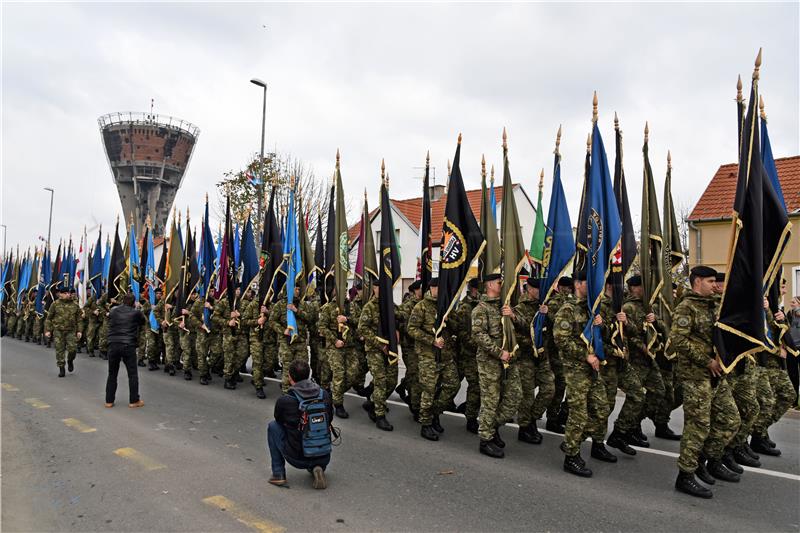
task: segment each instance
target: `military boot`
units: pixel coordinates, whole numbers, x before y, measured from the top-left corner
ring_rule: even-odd
[[[519,426],[518,436],[518,440],[528,443],[533,444],[541,444],[542,440],[542,435],[536,430],[535,423],[534,425],[524,426]]]
[[[65,377],[66,373],[65,372],[65,368],[62,366],[59,367],[59,372],[58,377],[61,378]]]
[[[176,374],[177,365],[174,365],[170,364],[168,374],[171,376],[175,376]]]
[[[708,499],[712,497],[713,493],[707,488],[698,483],[693,473],[679,471],[675,484],[676,490],[683,492],[692,496]]]
[[[776,448],[776,444],[769,436],[768,431],[765,431],[765,432],[763,437],[766,443],[772,448]]]
[[[349,418],[349,415],[342,404],[334,406],[334,408],[335,416],[343,419]]]
[[[500,436],[499,432],[499,428],[496,428],[493,436],[492,441],[496,446],[502,449],[505,448],[506,444],[502,439]]]
[[[438,433],[442,433],[445,431],[443,427],[440,423],[440,419],[439,415],[435,415],[432,422],[431,427]]]
[[[552,419],[548,418],[546,424],[546,430],[558,434],[564,434],[565,429],[564,425],[560,424],[556,419]]]
[[[408,390],[406,384],[405,377],[395,389],[395,391],[398,395],[402,401],[408,405],[409,403]]]
[[[377,417],[374,410],[374,404],[370,401],[366,401],[362,403],[362,407],[367,413],[371,421],[375,422],[377,421]]]
[[[644,442],[648,442],[648,439],[641,427],[641,421],[639,425],[632,431],[639,440]]]
[[[255,393],[257,398],[260,399],[266,399],[266,395],[263,386],[259,386],[255,388]]]
[[[466,421],[466,430],[471,433],[476,434],[478,433],[479,425],[477,418],[467,418]]]
[[[644,448],[649,448],[649,444],[646,440],[642,440],[639,435],[642,431],[635,429],[625,434],[625,438],[627,443],[632,446],[636,446]]]
[[[424,438],[431,441],[439,441],[439,435],[431,425],[422,425],[420,435]]]
[[[149,362],[148,370],[151,371],[155,371],[159,370],[159,367],[157,363],[151,359]]]
[[[729,482],[740,482],[740,475],[728,469],[720,459],[708,459],[707,466],[708,471],[714,478]]]
[[[749,455],[745,450],[744,446],[738,446],[732,450],[733,457],[738,464],[745,466],[752,467],[756,468],[761,466],[761,462]]]
[[[67,368],[70,373],[74,371],[74,364],[72,360],[68,360],[67,367]]]
[[[743,449],[747,455],[751,457],[756,460],[760,460],[760,456],[754,452],[750,446],[749,441],[748,443],[746,439],[743,445]]]
[[[236,382],[230,379],[226,379],[224,383],[224,388],[230,390],[235,390],[236,388]]]
[[[376,417],[375,423],[378,429],[385,431],[393,431],[393,427],[388,421],[385,416]]]
[[[103,360],[108,360],[108,357],[106,352],[101,351],[100,354],[100,358]]]
[[[592,470],[585,466],[585,463],[580,456],[580,453],[572,456],[565,456],[563,468],[567,472],[582,477],[592,477]]]
[[[493,440],[485,440],[481,439],[480,443],[479,448],[480,453],[488,456],[494,458],[504,458],[504,451],[495,444]]]
[[[636,450],[631,447],[626,441],[625,436],[623,433],[616,429],[614,429],[607,439],[607,445],[617,449],[623,453],[631,456],[636,455]]]
[[[192,380],[192,371],[187,368],[184,372],[184,379],[188,381],[191,380]]]
[[[697,467],[695,473],[698,478],[705,483],[709,485],[714,485],[716,481],[714,477],[707,471],[706,465],[707,459],[703,453],[700,453],[698,458]]]
[[[771,456],[780,456],[781,452],[779,449],[771,447],[764,437],[756,434],[753,434],[751,439],[750,446],[755,453],[760,454]]]
[[[730,470],[740,475],[744,473],[744,469],[740,466],[733,456],[733,452],[731,448],[725,448],[722,459],[723,464]]]
[[[208,385],[209,383],[209,378],[208,376],[204,374],[203,376],[202,374],[199,381],[201,385]]]
[[[616,463],[618,459],[616,456],[609,452],[602,441],[597,442],[593,441],[591,449],[591,457],[600,461],[611,463]]]
[[[88,352],[89,357],[92,358],[96,357],[95,352],[92,350]]]
[[[669,428],[668,424],[656,424],[655,437],[660,438],[667,440],[679,441],[681,438],[681,434],[676,434]]]

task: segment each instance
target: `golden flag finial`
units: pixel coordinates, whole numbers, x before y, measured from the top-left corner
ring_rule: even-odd
[[[486,165],[485,156],[486,155],[482,154],[481,167],[481,175],[482,179],[485,179],[486,175]]]
[[[340,167],[340,152],[338,148],[337,147],[336,156],[336,169],[339,169]]]
[[[759,48],[759,51],[757,57],[755,61],[755,66],[753,74],[753,80],[758,80],[760,75],[759,73],[761,64],[762,64],[762,48]]]
[[[765,112],[765,103],[762,95],[759,95],[759,102],[760,116],[762,120],[766,121],[767,119]]]
[[[491,165],[490,174],[490,183],[494,184],[494,176],[495,172],[494,169],[494,165]]]
[[[187,205],[187,215],[186,213],[187,221],[187,226],[188,224],[190,219],[189,208]]]
[[[181,221],[182,215],[181,211],[179,211],[177,212],[178,222],[177,221],[179,227],[181,225]]]
[[[129,216],[130,222],[128,222],[132,225],[134,222],[134,220],[133,211],[130,212],[130,218]]]
[[[560,124],[557,133],[555,149],[554,153],[555,155],[559,155],[560,144],[561,140],[562,131],[562,127]]]
[[[647,120],[646,123],[644,131],[644,141],[646,144],[649,140],[649,123]]]
[[[669,169],[671,170],[672,169],[671,156],[671,150],[668,150],[667,158],[668,168]]]
[[[384,181],[385,177],[385,161],[382,157],[381,164],[381,181]]]
[[[539,186],[539,191],[540,193],[543,189],[544,171],[543,167],[540,172],[540,176],[539,183],[538,188]]]
[[[593,104],[592,123],[596,123],[598,119],[598,100],[597,93],[598,92],[594,91],[593,96]]]
[[[367,200],[367,191],[365,186],[364,191],[364,199],[366,203]]]
[[[448,157],[447,164],[447,171],[448,179],[451,174],[451,164],[449,159]]]
[[[151,229],[151,218],[149,214],[146,216],[146,220],[145,223],[147,227],[147,228]]]
[[[430,163],[430,152],[428,149],[426,156],[426,169],[429,167]]]
[[[591,144],[592,140],[591,133],[589,133],[588,135],[587,133],[586,149],[587,153],[591,153]]]
[[[616,111],[615,110],[614,117],[614,124],[615,130],[619,131],[619,121],[618,116]]]
[[[459,133],[457,141],[458,145],[460,145],[462,141],[462,135],[463,134]]]
[[[293,189],[295,188],[295,176],[293,173],[290,177],[290,188]]]
[[[389,185],[389,173],[387,172],[385,176],[384,183],[385,186],[388,191]]]
[[[737,85],[737,94],[736,101],[740,103],[743,102],[742,84],[741,75],[738,76]]]
[[[505,126],[503,129],[502,136],[502,147],[504,151],[507,151],[507,134]]]

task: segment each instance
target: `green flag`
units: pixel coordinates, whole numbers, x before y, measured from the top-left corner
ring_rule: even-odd
[[[646,313],[652,313],[661,293],[664,281],[663,270],[663,241],[656,194],[651,165],[649,160],[648,147],[649,127],[646,123],[645,130],[645,138],[643,148],[644,165],[642,203],[640,259],[644,307]],[[653,324],[645,322],[645,330],[647,338],[647,351],[651,357],[655,357],[656,352],[660,349],[657,332]]]
[[[164,294],[165,298],[165,302],[172,303],[173,297],[177,295],[177,290],[183,279],[182,273],[183,261],[183,253],[174,216],[173,218],[170,233],[170,237],[167,250],[165,290]]]
[[[298,199],[298,238],[300,245],[300,251],[302,259],[302,271],[298,280],[298,285],[301,289],[300,294],[301,300],[312,295],[316,290],[316,284],[312,277],[316,271],[315,260],[315,254],[312,248],[306,224],[306,215],[303,209],[302,192],[299,190]]]
[[[349,259],[349,241],[342,179],[340,171],[340,162],[339,153],[337,149],[335,173],[336,183],[336,198],[334,232],[335,236],[334,277],[336,291],[337,303],[340,313],[344,315],[345,302],[347,295],[347,282],[350,270]]]
[[[532,264],[532,276],[535,272],[537,275],[543,272],[543,262],[545,239],[545,231],[544,214],[542,206],[543,186],[544,170],[542,169],[540,176],[536,212],[536,216],[533,234],[531,239],[529,251],[529,257]]]
[[[495,219],[492,212],[490,196],[486,184],[486,177],[485,158],[482,158],[481,183],[482,193],[480,217],[480,226],[481,232],[486,240],[486,244],[482,253],[479,258],[478,271],[478,277],[481,282],[486,275],[500,272],[501,251]],[[493,181],[494,173],[494,167],[492,167],[491,173]]]
[[[668,151],[667,159],[668,163],[664,189],[663,216],[664,227],[662,248],[663,256],[663,268],[664,280],[660,297],[660,317],[663,321],[668,331],[671,327],[672,313],[674,306],[672,283],[674,274],[684,260],[685,256],[682,248],[681,237],[675,213],[671,190],[671,174],[672,170],[671,155]],[[669,340],[667,340],[665,348],[665,356],[672,359],[675,355],[668,350]]]
[[[510,174],[508,158],[508,152],[505,128],[503,134],[503,150],[504,168],[501,213],[501,235],[503,284],[501,293],[503,305],[515,306],[518,301],[518,275],[526,260],[525,249],[520,228],[519,219],[513,192],[513,186]],[[510,352],[513,356],[518,347],[515,336],[513,323],[511,317],[502,316],[503,340],[502,348]]]

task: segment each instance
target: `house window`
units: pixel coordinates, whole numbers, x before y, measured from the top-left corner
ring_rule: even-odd
[[[793,277],[792,297],[796,297],[800,296],[800,267],[793,267]]]

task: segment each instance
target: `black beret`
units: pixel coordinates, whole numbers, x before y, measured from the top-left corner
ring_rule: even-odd
[[[471,289],[478,289],[480,281],[476,278],[471,278],[468,283],[468,287]]]
[[[429,283],[429,287],[438,287],[439,283],[439,279],[438,277],[434,277],[430,279]]]
[[[574,281],[586,281],[587,277],[587,274],[585,270],[580,270],[582,271],[573,272],[573,276],[572,277]]]
[[[722,272],[717,272],[715,277],[715,281],[718,282],[725,282],[726,274]]]
[[[361,279],[355,279],[353,285],[354,288],[359,290],[362,288],[363,284]]]
[[[500,280],[502,277],[500,273],[491,273],[486,275],[485,275],[483,279],[484,282],[488,282],[498,280]]]
[[[529,287],[537,289],[540,289],[543,282],[541,279],[532,277],[528,277],[526,281],[526,283]]]
[[[693,276],[703,278],[714,277],[716,280],[717,271],[713,268],[702,265],[699,265],[692,268],[690,272]]]
[[[629,287],[637,286],[641,286],[642,284],[642,276],[637,274],[630,277],[626,282]]]
[[[422,283],[421,280],[416,280],[410,284],[409,289],[411,291],[417,290],[421,288]]]
[[[673,282],[672,283],[672,289],[674,290],[678,288],[678,287],[677,283]]]
[[[572,278],[568,276],[563,276],[559,278],[558,282],[558,286],[561,287],[573,287],[574,283]]]

